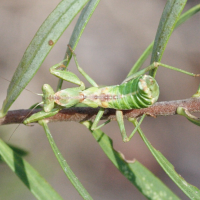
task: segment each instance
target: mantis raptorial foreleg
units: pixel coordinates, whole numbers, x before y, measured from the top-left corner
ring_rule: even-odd
[[[66,70],[66,66],[65,66],[62,64],[63,60],[61,63],[57,64],[50,68],[50,73],[68,82],[70,82],[81,86],[82,91],[83,90],[85,89],[85,85],[84,84],[74,73],[67,71]],[[80,67],[77,60],[76,55],[73,51],[69,45],[68,46],[71,51],[73,56],[78,70],[83,76],[92,86],[97,87],[99,87],[98,86],[94,80]]]
[[[80,86],[80,89],[84,90],[85,88],[85,86],[83,82],[73,73],[65,70],[67,68],[61,63],[55,65],[50,68],[50,72],[53,76],[54,75],[59,78],[64,80],[75,84]]]
[[[83,76],[92,86],[97,87],[98,87],[97,83],[82,69],[79,65],[77,60],[76,55],[70,46],[68,44],[68,46],[71,51],[73,56],[78,70]]]

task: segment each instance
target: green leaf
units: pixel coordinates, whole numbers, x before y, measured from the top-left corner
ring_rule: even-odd
[[[90,0],[83,10],[82,11],[75,26],[72,34],[70,38],[69,44],[74,51],[76,47],[84,30],[92,15],[100,1],[101,0]],[[68,54],[68,55],[72,56],[71,52],[68,47],[66,54],[67,52]]]
[[[200,4],[199,4],[195,6],[184,13],[183,13],[176,24],[175,28],[177,28],[178,27],[188,19],[198,12],[200,11]]]
[[[62,199],[59,194],[57,194],[51,186],[47,183],[45,179],[43,179],[39,173],[27,162],[23,159],[17,154],[6,144],[0,139],[0,155],[1,155],[3,159],[11,169],[21,180],[28,188],[37,199],[46,200],[62,200]]]
[[[151,63],[156,62],[160,62],[165,49],[172,32],[174,32],[173,31],[181,13],[187,1],[188,0],[168,0],[163,11],[158,28],[155,39],[152,55],[151,59]],[[150,71],[150,75],[154,77],[156,77],[155,76],[157,69],[155,69]]]
[[[125,160],[124,156],[113,148],[113,144],[111,139],[104,133],[99,129],[94,131],[91,131],[90,126],[91,128],[92,122],[82,122],[91,132],[93,135],[95,139],[99,144],[105,153],[118,170],[144,195],[147,199],[155,200],[159,199],[166,200],[172,199],[170,200],[175,200],[179,199],[165,184],[146,168],[140,163],[136,160],[130,161]]]
[[[167,174],[182,191],[191,199],[199,200],[200,198],[200,190],[196,187],[190,184],[183,179],[175,170],[173,165],[157,150],[152,146],[145,136],[140,128],[139,127],[138,131],[143,140],[155,158],[163,169]],[[134,125],[136,126],[138,124],[136,120],[135,121]]]
[[[7,91],[7,96],[5,101],[4,101],[2,109],[0,113],[0,117],[5,116],[8,110],[13,103],[22,91],[27,85],[33,77],[54,45],[71,22],[73,19],[88,1],[89,0],[62,0],[55,9],[48,17],[44,22],[39,29],[28,47],[25,52],[22,59],[19,64],[15,72]]]
[[[97,6],[100,0],[90,0],[83,10],[82,11],[75,26],[69,42],[70,47],[71,47],[74,51],[76,47],[85,28],[88,22]],[[62,63],[67,67],[69,65],[72,55],[72,53],[68,46],[66,51],[64,60],[67,60]],[[64,80],[60,79],[59,80],[57,88],[57,91],[61,89],[63,81]]]
[[[68,178],[75,188],[79,193],[83,199],[88,200],[92,200],[92,198],[87,191],[83,186],[71,169],[62,155],[55,143],[48,127],[47,122],[46,124],[45,120],[42,120],[38,123],[44,128],[45,132],[50,144],[53,151],[58,161],[64,172]]]
[[[28,152],[18,147],[14,146],[10,144],[7,144],[12,150],[20,156],[25,156],[29,153]],[[0,162],[4,161],[1,155],[0,156]]]

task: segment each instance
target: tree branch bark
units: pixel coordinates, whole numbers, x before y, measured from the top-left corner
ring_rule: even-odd
[[[194,112],[200,112],[200,97],[194,97],[196,98],[192,98],[181,100],[170,101],[158,102],[156,103],[152,106],[148,108],[125,110],[123,112],[124,116],[124,120],[130,118],[128,117],[137,118],[146,113],[147,115],[154,116],[162,116],[173,115],[177,114],[176,111],[178,107],[182,107],[186,108],[189,112],[193,113]],[[57,114],[49,118],[48,117],[49,122],[64,121],[74,121],[79,122],[89,120],[94,120],[95,117],[99,109],[100,108],[80,107],[71,107],[73,108],[63,109]],[[0,125],[10,124],[17,123],[23,123],[24,120],[33,114],[37,112],[41,111],[41,109],[36,109],[32,111],[31,109],[26,109],[28,110],[19,110],[9,111],[5,117],[0,119]],[[115,111],[114,109],[106,109],[104,114],[102,118],[102,120],[106,120],[110,119],[112,120],[116,120]]]

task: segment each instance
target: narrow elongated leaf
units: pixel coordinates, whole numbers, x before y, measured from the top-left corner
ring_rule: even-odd
[[[74,51],[76,47],[85,28],[88,22],[97,6],[100,0],[90,0],[83,10],[82,11],[77,22],[75,26],[69,42],[70,47],[71,47]],[[72,55],[72,54],[71,50],[67,47],[67,51],[66,51],[64,60],[66,60],[66,61],[62,63],[67,67],[69,65]],[[60,78],[58,83],[57,90],[57,91],[60,90],[63,82],[62,78],[61,80]],[[66,59],[67,57],[67,61]]]
[[[92,200],[92,198],[87,191],[83,186],[71,169],[62,155],[55,143],[48,127],[47,123],[43,120],[39,121],[39,122],[41,126],[42,125],[45,131],[46,135],[48,139],[52,149],[58,161],[64,172],[68,178],[75,188],[79,193],[83,199],[88,200]]]
[[[155,158],[163,169],[167,174],[182,191],[191,199],[200,200],[200,190],[196,187],[190,184],[183,179],[175,170],[173,165],[157,150],[153,147],[145,136],[141,129],[139,127],[138,131],[143,140]],[[136,120],[135,121],[134,125],[136,126],[138,124]]]
[[[4,101],[2,109],[0,113],[0,117],[5,116],[8,110],[12,104],[30,81],[37,71],[52,48],[64,31],[69,25],[73,19],[88,1],[89,0],[62,0],[51,14],[47,18],[39,29],[28,47],[25,52],[22,59],[19,64],[18,68],[17,68],[7,91],[7,96],[5,101]]]
[[[195,14],[199,12],[200,10],[200,4],[199,4],[195,6],[184,13],[182,14],[176,24],[175,28],[179,27],[179,26]]]
[[[84,30],[92,15],[100,1],[101,0],[90,0],[83,10],[82,11],[79,17],[72,34],[70,39],[69,44],[74,51],[76,47]],[[71,56],[71,52],[68,47],[67,52],[67,53],[70,57]]]
[[[170,200],[178,200],[179,198],[160,180],[152,173],[140,163],[136,160],[130,161],[125,160],[125,159],[122,154],[118,152],[113,148],[113,144],[111,139],[104,133],[99,129],[92,132],[90,128],[92,124],[91,122],[84,122],[81,124],[83,124],[90,130],[93,135],[95,139],[99,144],[105,153],[118,170],[144,195],[147,199],[155,200],[159,199],[166,200],[172,199]]]
[[[51,186],[47,183],[45,179],[43,179],[37,171],[28,163],[17,154],[5,143],[0,139],[0,155],[1,155],[3,159],[11,169],[21,180],[28,188],[33,194],[37,199],[44,200],[62,200],[62,199],[59,194],[57,194]]]
[[[160,62],[165,49],[172,32],[175,27],[175,26],[184,7],[187,1],[188,0],[168,0],[163,11],[160,21],[155,39],[152,55],[151,59],[151,63],[156,62]],[[154,77],[156,73],[156,69],[150,71],[150,75],[151,75]]]
[[[14,146],[10,144],[7,144],[12,150],[20,156],[22,157],[28,154],[28,152],[18,147]],[[0,163],[3,162],[3,159],[0,153]]]

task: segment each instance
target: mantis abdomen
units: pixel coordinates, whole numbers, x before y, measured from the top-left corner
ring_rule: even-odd
[[[82,91],[83,98],[81,102],[86,104],[92,107],[96,107],[99,106],[105,108],[112,108],[121,110],[125,110],[137,108],[145,108],[150,106],[156,102],[159,96],[159,87],[155,79],[152,77],[148,75],[141,75],[135,79],[131,80],[120,85],[104,87],[105,88],[97,88],[93,87]]]

